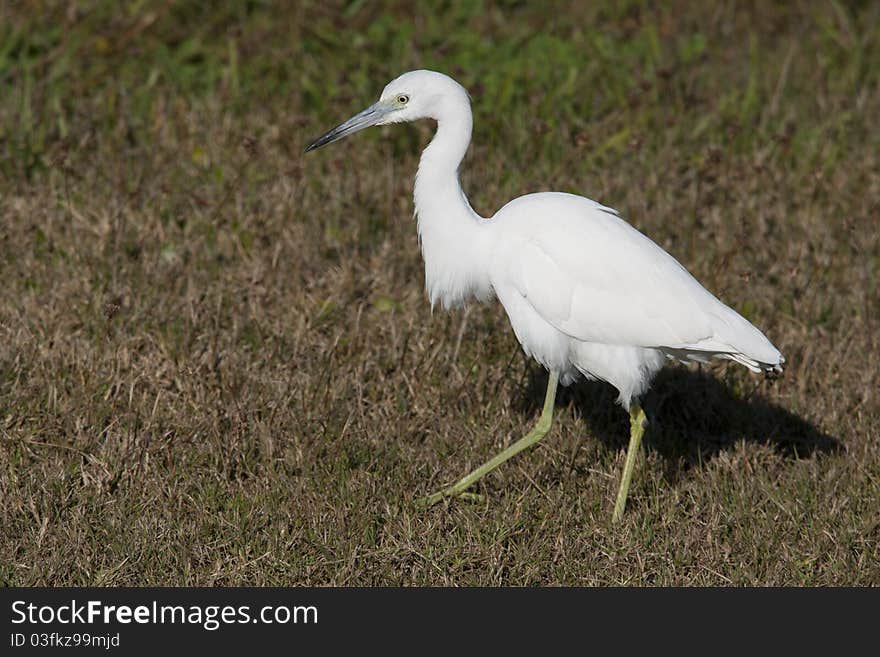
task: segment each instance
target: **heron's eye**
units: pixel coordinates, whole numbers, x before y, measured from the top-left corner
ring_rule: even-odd
[[[409,100],[409,96],[404,94],[400,94],[396,99],[399,104],[406,104]]]

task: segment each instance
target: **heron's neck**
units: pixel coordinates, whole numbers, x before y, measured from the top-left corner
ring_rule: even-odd
[[[445,118],[439,119],[435,136],[422,155],[415,181],[414,198],[421,247],[425,263],[426,287],[432,306],[439,300],[446,307],[460,305],[473,296],[483,299],[489,296],[487,240],[485,221],[472,209],[459,182],[458,169],[469,145],[472,127],[472,118],[469,106],[463,106]]]

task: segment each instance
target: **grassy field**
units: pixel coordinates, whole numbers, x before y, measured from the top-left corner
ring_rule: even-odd
[[[880,584],[880,127],[880,5],[875,2],[694,2],[644,2],[439,3],[434,11],[398,2],[3,2],[0,6],[0,479],[0,583],[15,585],[197,585]],[[517,194],[550,189],[581,193],[612,206],[679,259],[704,284],[763,329],[788,358],[785,377],[771,384],[732,364],[663,370],[646,402],[652,423],[623,524],[609,523],[629,425],[608,386],[584,383],[561,392],[552,434],[479,484],[486,503],[446,502],[423,512],[412,501],[455,479],[524,433],[537,418],[547,374],[524,358],[498,303],[447,313],[429,311],[412,212],[411,188],[419,153],[431,134],[430,124],[375,129],[316,153],[300,154],[310,139],[375,100],[386,81],[413,67],[452,73],[472,92],[476,135],[461,176],[475,209],[487,216]]]

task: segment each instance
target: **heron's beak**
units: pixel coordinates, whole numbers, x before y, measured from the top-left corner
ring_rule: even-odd
[[[320,136],[307,147],[304,152],[309,152],[341,139],[353,133],[380,123],[394,108],[385,103],[376,103]]]

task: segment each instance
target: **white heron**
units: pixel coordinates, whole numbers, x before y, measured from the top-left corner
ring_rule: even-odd
[[[639,401],[666,359],[705,362],[712,358],[732,359],[754,371],[780,371],[785,358],[757,328],[706,290],[677,260],[625,221],[613,209],[578,195],[550,192],[525,195],[506,204],[491,218],[480,217],[471,207],[461,187],[457,171],[472,138],[472,115],[468,92],[453,79],[436,71],[420,70],[405,73],[388,84],[376,103],[321,136],[307,147],[306,153],[370,126],[429,119],[436,120],[436,134],[421,156],[414,188],[414,205],[425,268],[426,288],[432,307],[439,302],[446,308],[458,306],[473,298],[483,302],[497,296],[523,349],[550,372],[541,418],[528,434],[454,484],[424,499],[429,505],[449,496],[458,496],[488,472],[543,438],[551,427],[557,384],[568,385],[581,376],[610,383],[619,391],[618,402],[630,413],[630,440],[612,518],[619,522],[625,509],[631,478],[647,421]]]

